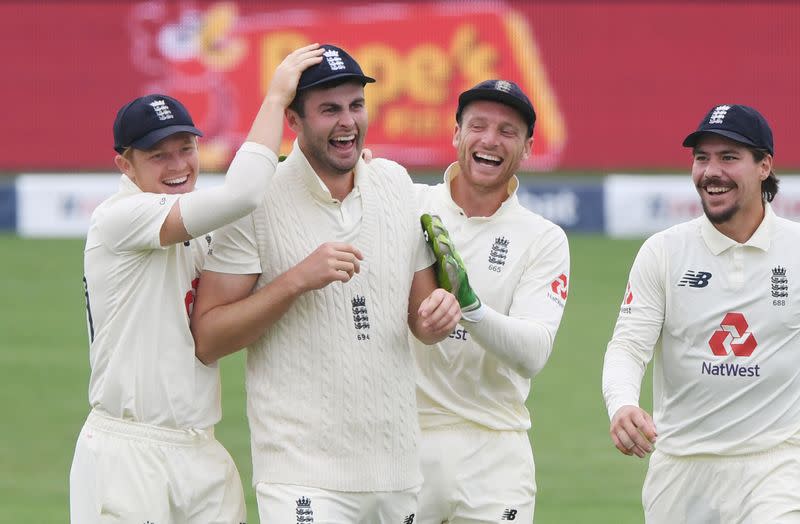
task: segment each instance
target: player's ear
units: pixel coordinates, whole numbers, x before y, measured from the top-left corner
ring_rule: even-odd
[[[285,108],[285,117],[290,128],[295,134],[298,134],[301,126],[300,121],[300,115],[295,111],[289,108]]]
[[[533,137],[531,136],[525,140],[525,143],[523,151],[523,159],[527,159],[529,156],[531,152],[533,143]]]
[[[772,172],[773,166],[773,157],[769,154],[765,154],[763,159],[759,162],[760,174],[760,180],[763,181],[767,179]]]
[[[454,129],[454,133],[452,141],[452,144],[457,150],[460,137],[460,127],[458,123],[456,123]]]
[[[115,164],[120,171],[124,174],[131,176],[132,166],[131,161],[122,155],[117,154],[114,159]]]

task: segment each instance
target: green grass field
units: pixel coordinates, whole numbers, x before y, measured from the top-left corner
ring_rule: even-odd
[[[0,321],[0,394],[6,409],[0,440],[0,523],[68,523],[68,475],[76,437],[87,414],[88,353],[82,282],[82,240],[29,240],[1,234],[3,311]],[[624,289],[628,270],[641,241],[608,239],[601,236],[574,235],[570,235],[572,266],[570,296],[553,355],[543,372],[535,379],[529,403],[533,413],[532,437],[537,470],[537,524],[622,524],[643,522],[639,496],[647,463],[617,453],[607,434],[608,422],[600,390],[602,360]],[[226,358],[222,364],[224,417],[216,433],[235,458],[245,483],[250,524],[258,521],[253,491],[249,484],[251,471],[243,385],[244,359],[242,354]],[[650,405],[650,384],[644,386],[646,407]]]

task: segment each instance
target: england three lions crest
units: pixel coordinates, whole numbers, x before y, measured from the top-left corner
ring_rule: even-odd
[[[303,495],[302,497],[296,500],[297,507],[296,508],[296,519],[297,524],[312,524],[314,521],[314,516],[313,511],[311,505],[311,500]]]
[[[370,340],[369,331],[370,326],[366,298],[365,296],[355,295],[351,301],[354,326],[357,333],[357,340]]]
[[[777,266],[772,269],[772,275],[770,279],[772,302],[773,306],[783,306],[787,305],[789,294],[789,281],[786,268],[781,266]]]
[[[490,270],[499,273],[505,265],[508,254],[510,241],[503,236],[495,238],[493,245],[492,245],[488,259]]]

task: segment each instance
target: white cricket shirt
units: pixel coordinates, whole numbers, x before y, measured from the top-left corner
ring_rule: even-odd
[[[108,416],[154,425],[176,428],[206,428],[214,425],[221,417],[219,376],[217,365],[206,366],[196,359],[193,340],[189,326],[189,314],[210,236],[165,247],[160,247],[160,229],[178,196],[142,192],[127,176],[121,175],[119,192],[99,205],[92,215],[86,243],[84,264],[87,292],[91,370],[89,396],[91,407]]]
[[[420,484],[414,367],[407,339],[408,297],[415,272],[432,265],[433,259],[424,241],[410,178],[400,165],[381,159],[355,165],[355,189],[341,202],[334,201],[296,143],[291,154],[279,166],[261,204],[251,215],[218,230],[204,269],[229,274],[259,274],[256,290],[293,268],[324,242],[349,242],[364,254],[360,272],[347,282],[332,282],[322,288],[303,293],[279,319],[249,348],[247,363],[248,417],[251,435],[254,482],[303,485],[348,492],[404,490]]]
[[[470,332],[480,328],[478,324],[504,321],[507,317],[522,320],[529,345],[525,349],[536,363],[533,367],[540,370],[550,354],[566,302],[569,280],[569,250],[566,236],[561,228],[519,204],[516,194],[518,180],[514,176],[509,183],[509,196],[491,217],[468,217],[451,198],[450,181],[459,175],[459,166],[455,162],[446,171],[443,183],[435,186],[418,185],[421,212],[429,212],[440,216],[467,268],[470,283],[483,303],[500,315],[486,315],[479,323],[462,322],[447,339],[430,347],[410,336],[418,369],[418,405],[421,428],[426,428],[469,421],[497,430],[527,430],[532,424],[525,403],[530,392],[531,380],[520,375],[489,348],[481,346]],[[507,331],[514,328],[500,324],[498,335],[487,342],[495,345],[518,339],[523,334]]]
[[[653,358],[654,396],[653,417],[658,433],[657,448],[672,455],[712,454],[729,455],[759,452],[796,437],[800,424],[800,308],[794,303],[800,296],[800,262],[797,249],[800,244],[800,224],[777,217],[767,204],[764,219],[749,241],[740,244],[717,231],[705,216],[673,227],[650,237],[642,246],[634,262],[614,333],[607,349],[603,374],[603,391],[610,418],[622,405],[638,405],[641,382],[647,363]]]

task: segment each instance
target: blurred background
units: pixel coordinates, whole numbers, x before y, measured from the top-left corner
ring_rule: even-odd
[[[87,414],[88,350],[81,278],[83,241],[92,209],[117,188],[111,127],[117,109],[134,97],[155,91],[182,99],[205,134],[200,145],[206,184],[217,183],[247,131],[276,66],[290,50],[309,42],[332,43],[347,49],[378,82],[366,87],[370,124],[366,144],[377,154],[403,163],[418,181],[435,183],[456,154],[451,144],[458,93],[487,78],[514,80],[527,92],[537,111],[533,154],[522,171],[519,197],[525,206],[561,225],[569,235],[573,261],[568,305],[550,362],[534,382],[529,404],[533,414],[532,440],[537,463],[537,523],[641,523],[640,491],[646,463],[617,454],[607,436],[608,422],[600,391],[602,357],[616,317],[632,259],[646,235],[702,213],[689,177],[690,154],[680,143],[714,104],[743,103],[758,108],[772,124],[781,191],[773,204],[779,215],[800,219],[800,69],[800,5],[793,1],[672,1],[596,0],[455,2],[181,1],[4,1],[0,3],[2,125],[0,135],[0,288],[4,299],[0,325],[0,390],[7,412],[0,437],[0,522],[68,522],[68,473],[76,436]],[[225,415],[217,434],[235,457],[245,482],[251,523],[258,521],[249,480],[251,471],[243,386],[244,356],[240,354],[222,361]],[[292,137],[286,129],[283,151],[290,151]],[[649,407],[649,382],[642,400]]]

